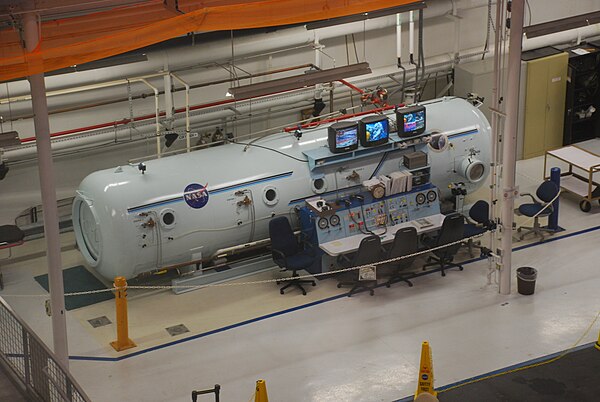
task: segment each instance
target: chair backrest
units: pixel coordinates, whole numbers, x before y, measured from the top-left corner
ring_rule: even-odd
[[[475,202],[469,211],[469,215],[471,219],[480,224],[487,224],[489,221],[489,203],[483,200],[479,200]]]
[[[457,213],[455,213],[445,217],[439,235],[437,239],[436,246],[440,246],[446,244],[455,242],[462,239],[464,234],[464,216]],[[435,254],[439,256],[444,255],[455,255],[461,246],[460,242],[450,246],[434,251]]]
[[[405,227],[407,228],[402,228],[396,232],[392,246],[389,251],[387,258],[390,259],[416,253],[418,250],[418,238],[416,228],[412,227]],[[395,266],[401,268],[408,268],[412,263],[416,257],[410,257],[391,263]]]
[[[298,243],[287,217],[283,216],[271,219],[269,223],[269,234],[272,248],[281,252],[287,257],[297,254],[299,251]]]
[[[546,180],[538,188],[536,192],[536,196],[545,203],[552,201],[557,195],[559,191],[559,188],[554,182]]]
[[[356,254],[355,255],[352,262],[352,266],[357,266],[369,264],[380,260],[381,250],[381,241],[379,237],[375,235],[371,235],[362,239]]]

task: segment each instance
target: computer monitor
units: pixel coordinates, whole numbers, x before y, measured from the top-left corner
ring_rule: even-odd
[[[389,139],[389,122],[386,116],[369,116],[361,120],[359,126],[359,135],[361,146],[366,147],[371,147],[387,143]]]
[[[405,137],[411,137],[425,132],[426,126],[426,110],[424,106],[415,106],[407,108],[398,109],[396,113],[398,130],[398,136],[402,138]]]
[[[329,148],[332,153],[341,153],[357,149],[358,145],[358,124],[355,122],[337,122],[328,127],[328,140]]]

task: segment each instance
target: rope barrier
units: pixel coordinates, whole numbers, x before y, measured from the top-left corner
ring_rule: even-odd
[[[344,268],[330,272],[301,275],[292,278],[295,279],[310,279],[358,270],[364,268],[387,264],[429,253],[430,252],[466,242],[467,241],[482,237],[486,232],[468,237],[452,242],[406,255],[383,260],[368,264]],[[243,286],[271,283],[276,283],[292,279],[291,277],[283,277],[285,278],[260,280],[241,282],[230,282],[209,284],[195,285],[127,285],[125,288],[129,290],[155,290],[178,289],[200,289],[210,287],[220,287]],[[95,294],[119,290],[122,288],[116,288],[113,283],[113,288],[100,289],[96,290],[64,293],[65,297],[77,296]],[[6,294],[1,297],[43,297],[47,298],[49,294]]]

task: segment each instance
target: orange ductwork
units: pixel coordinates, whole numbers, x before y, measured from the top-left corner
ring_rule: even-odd
[[[84,63],[116,55],[164,41],[191,32],[206,31],[234,30],[293,24],[340,17],[399,6],[418,2],[414,0],[259,0],[252,1],[218,0],[199,1],[195,0],[179,0],[177,9],[168,6],[161,0],[154,0],[135,6],[121,7],[85,15],[43,22],[41,26],[41,43],[34,52],[28,53],[22,48],[19,33],[14,29],[0,30],[0,82]]]

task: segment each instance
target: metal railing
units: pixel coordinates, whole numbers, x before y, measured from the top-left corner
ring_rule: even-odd
[[[69,372],[56,359],[54,355],[50,350],[22,319],[16,315],[12,308],[0,297],[0,364],[18,381],[30,400],[57,402],[61,401],[76,402],[84,402],[91,401]]]

